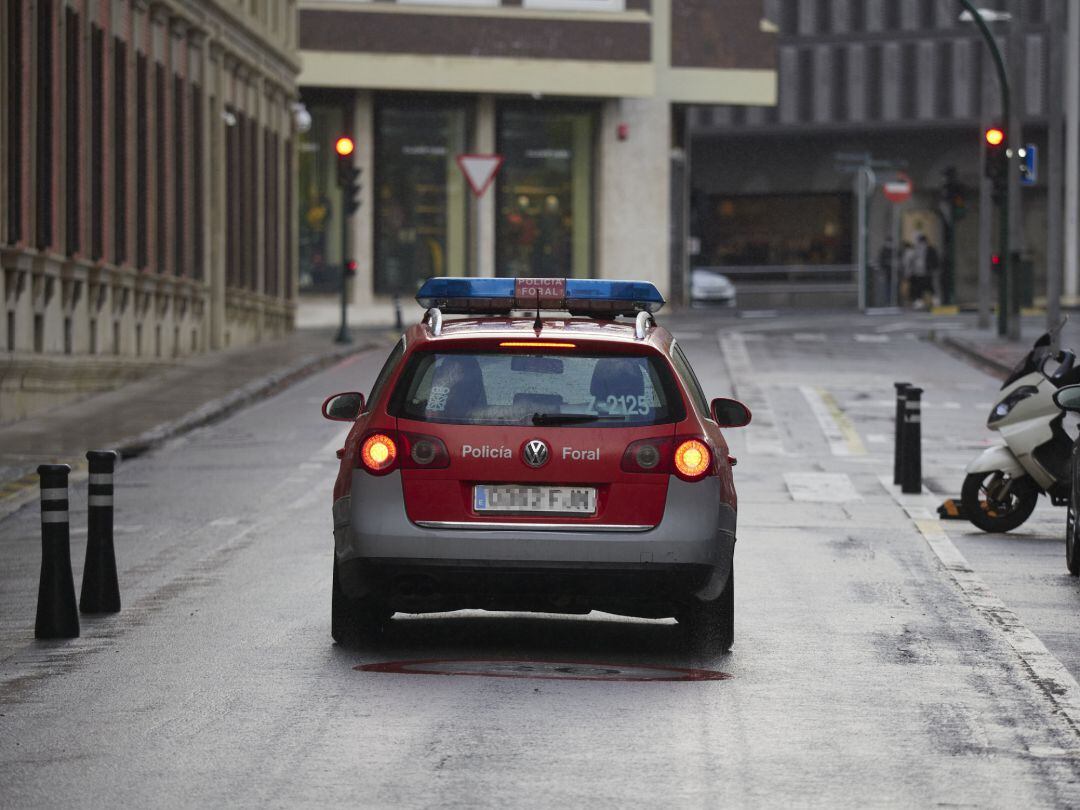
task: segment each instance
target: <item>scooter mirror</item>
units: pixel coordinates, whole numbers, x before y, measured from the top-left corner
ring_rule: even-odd
[[[1056,405],[1064,410],[1080,412],[1080,384],[1063,387],[1053,394],[1053,399]]]

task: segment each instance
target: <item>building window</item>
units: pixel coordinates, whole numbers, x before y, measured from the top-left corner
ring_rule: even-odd
[[[111,136],[114,148],[113,196],[114,206],[114,262],[118,265],[123,263],[127,258],[127,157],[128,153],[127,138],[127,120],[128,104],[127,94],[126,45],[120,38],[114,38],[114,63],[113,124]]]
[[[587,277],[591,275],[593,156],[595,116],[592,111],[531,106],[525,107],[507,105],[498,111],[498,151],[506,158],[497,180],[497,236],[496,269],[498,275],[532,277]]]
[[[526,8],[553,10],[584,11],[607,11],[620,12],[625,10],[625,0],[523,0],[522,5]],[[473,0],[469,5],[497,5],[497,2],[484,2],[484,0]],[[425,3],[431,0],[424,0]]]
[[[80,45],[81,41],[79,15],[69,8],[66,12],[66,57],[65,160],[66,164],[65,177],[66,218],[65,237],[67,254],[73,257],[80,249],[80,225],[83,206],[80,191],[80,152],[83,141],[83,128],[80,119]]]
[[[155,62],[155,168],[156,190],[154,201],[156,213],[155,224],[156,255],[154,256],[157,273],[165,273],[168,267],[167,208],[166,198],[168,193],[168,167],[166,159],[166,82],[164,66]]]
[[[225,222],[229,223],[229,227],[225,228],[226,250],[226,284],[230,287],[238,286],[240,243],[237,233],[239,226],[238,183],[239,167],[239,136],[240,128],[235,111],[226,107],[227,121],[232,121],[225,126],[226,198]]]
[[[90,103],[91,107],[90,136],[91,152],[90,167],[91,201],[91,258],[96,261],[103,257],[104,170],[104,77],[103,30],[96,26],[91,27],[91,92]]]
[[[279,257],[278,242],[278,226],[279,220],[278,203],[279,199],[278,186],[278,151],[276,134],[267,128],[264,132],[264,160],[263,175],[266,186],[263,197],[264,203],[263,213],[265,254],[264,269],[264,292],[270,296],[276,296],[278,292]]]
[[[139,53],[136,62],[136,105],[137,109],[136,122],[136,198],[135,202],[136,224],[136,263],[139,268],[145,268],[149,263],[148,240],[148,172],[149,128],[147,58],[145,54]]]
[[[285,179],[285,208],[286,214],[284,260],[285,264],[284,282],[285,286],[284,294],[285,299],[292,299],[294,287],[293,280],[293,218],[296,212],[293,187],[293,139],[286,139],[284,147],[285,159],[284,165]]]
[[[7,241],[13,245],[22,238],[21,222],[22,216],[21,200],[22,194],[22,147],[23,83],[22,58],[23,46],[22,3],[8,3],[7,54],[6,74],[8,107],[7,114]],[[9,341],[8,347],[12,350],[13,346]],[[12,320],[9,316],[9,325]]]
[[[36,175],[35,179],[36,207],[36,247],[43,250],[52,246],[53,199],[53,103],[54,64],[53,53],[54,20],[53,16],[54,4],[50,2],[38,3],[36,130]]]
[[[205,203],[203,197],[204,191],[203,144],[204,140],[203,125],[203,98],[201,86],[193,83],[192,90],[191,123],[192,191],[194,219],[192,226],[193,276],[196,280],[202,280],[204,276],[205,238],[204,219],[201,212]]]
[[[374,289],[379,293],[413,293],[421,281],[432,276],[466,274],[466,217],[468,197],[465,181],[456,164],[456,156],[466,152],[467,116],[465,107],[389,102],[379,106],[376,115],[375,176],[374,181],[376,225]]]
[[[298,162],[299,218],[299,286],[300,291],[332,291],[340,286],[341,240],[341,226],[339,218],[341,196],[336,180],[336,158],[333,148],[334,139],[343,131],[343,108],[330,103],[321,106],[310,101],[307,105],[312,118],[311,130],[300,135]]]
[[[186,212],[185,196],[187,187],[187,172],[184,159],[185,148],[189,140],[185,136],[185,87],[183,79],[179,76],[173,76],[173,114],[172,118],[173,138],[173,175],[172,180],[174,233],[173,231],[175,273],[179,276],[187,275],[187,270],[185,265],[187,237],[185,216]]]

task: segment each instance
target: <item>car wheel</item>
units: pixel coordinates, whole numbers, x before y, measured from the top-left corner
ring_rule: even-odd
[[[385,630],[393,611],[368,598],[354,599],[346,595],[341,588],[338,579],[337,565],[335,561],[332,581],[331,636],[337,644],[346,644],[376,640]]]
[[[734,573],[732,569],[724,589],[718,598],[710,602],[696,604],[678,618],[679,623],[684,625],[693,647],[699,652],[711,654],[726,652],[733,646],[734,636]]]
[[[1075,505],[1071,496],[1067,512],[1066,539],[1065,537],[1067,569],[1074,576],[1080,576],[1080,536],[1080,525],[1078,525],[1078,517]]]
[[[994,533],[1007,532],[1020,526],[1031,514],[1037,503],[1038,491],[1027,477],[1016,479],[1001,471],[974,473],[967,475],[962,486],[961,499],[965,514],[975,526],[985,531]]]

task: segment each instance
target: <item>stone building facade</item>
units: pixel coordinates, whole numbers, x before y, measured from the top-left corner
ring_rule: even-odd
[[[292,328],[295,307],[294,114],[297,75],[295,2],[288,0],[10,0],[0,5],[0,259],[3,271],[0,390],[0,422],[10,421],[91,391],[111,387],[177,358],[281,335]]]

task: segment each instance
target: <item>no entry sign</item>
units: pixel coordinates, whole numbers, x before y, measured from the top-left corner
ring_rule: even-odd
[[[907,201],[911,196],[913,189],[911,178],[904,173],[898,172],[894,178],[884,183],[882,190],[885,197],[890,201],[894,203],[901,203]]]
[[[482,196],[489,186],[494,178],[503,161],[503,156],[496,154],[464,154],[456,156],[456,160],[474,194],[478,197]]]

